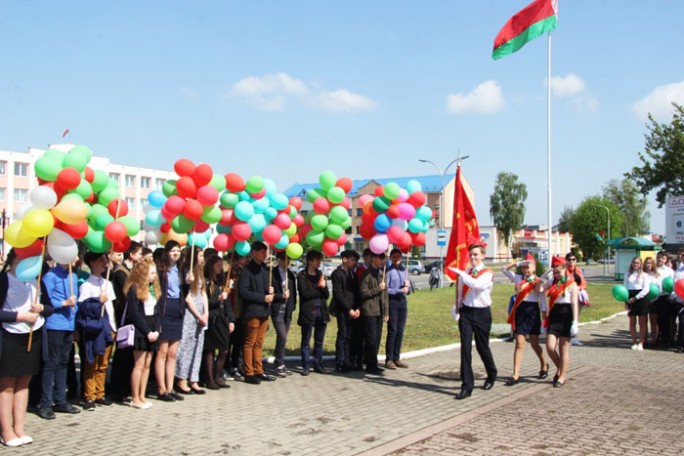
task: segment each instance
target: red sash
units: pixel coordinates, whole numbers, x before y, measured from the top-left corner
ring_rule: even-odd
[[[467,295],[470,291],[471,290],[469,286],[468,286],[464,283],[462,287],[462,291],[461,304],[464,302]],[[493,272],[491,268],[485,268],[481,270],[480,270],[476,276],[472,275],[473,270],[472,268],[469,274],[473,277],[489,272]]]
[[[516,311],[520,304],[533,292],[536,285],[540,280],[539,278],[535,278],[532,282],[524,281],[522,285],[516,295],[515,301],[508,318],[507,322],[512,325],[512,330],[515,331],[516,327],[515,321],[515,317]]]
[[[548,299],[547,304],[548,310],[547,317],[544,321],[544,327],[548,327],[548,322],[551,311],[556,301],[567,289],[571,285],[575,282],[573,276],[568,276],[566,282],[560,282],[554,283],[548,291]]]

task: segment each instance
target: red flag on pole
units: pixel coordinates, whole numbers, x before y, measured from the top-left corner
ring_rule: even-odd
[[[455,273],[448,268],[451,267],[465,270],[469,261],[469,255],[467,247],[469,238],[473,238],[480,239],[479,228],[476,215],[471,202],[465,190],[461,176],[461,168],[459,164],[456,172],[456,176],[452,225],[452,229],[448,246],[444,268],[445,274],[455,281],[457,277]]]
[[[62,135],[62,139],[63,138],[68,134],[69,134],[70,131],[68,127],[66,130],[65,129]]]

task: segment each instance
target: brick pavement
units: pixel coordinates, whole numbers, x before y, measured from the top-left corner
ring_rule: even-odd
[[[391,371],[379,378],[360,374],[294,376],[258,386],[233,381],[233,388],[188,398],[182,403],[155,402],[151,410],[138,410],[117,406],[73,416],[60,415],[49,423],[29,414],[27,428],[36,443],[14,450],[18,454],[90,455],[196,455],[215,454],[244,455],[315,455],[394,454],[449,455],[467,453],[482,454],[576,454],[677,453],[675,429],[681,428],[680,404],[677,381],[684,371],[684,355],[658,351],[638,353],[629,350],[625,316],[600,325],[583,326],[581,332],[588,345],[571,350],[571,372],[567,386],[557,390],[532,378],[539,369],[530,348],[523,363],[523,382],[509,389],[500,382],[488,393],[478,389],[465,402],[452,399],[458,388],[458,350],[452,349],[410,359],[410,369]],[[501,380],[510,375],[513,344],[496,343],[492,345]],[[484,368],[475,356],[475,377],[483,379]],[[551,430],[561,438],[548,439]]]

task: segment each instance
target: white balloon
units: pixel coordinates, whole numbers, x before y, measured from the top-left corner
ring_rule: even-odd
[[[160,230],[152,230],[150,231],[146,231],[145,236],[145,240],[146,244],[150,245],[159,244],[160,240],[161,240],[162,234]]]
[[[26,203],[20,207],[17,211],[14,217],[14,220],[23,220],[23,219],[27,213],[31,211],[34,207],[31,203]]]
[[[59,229],[54,228],[47,237],[47,249],[51,257],[59,264],[68,264],[76,260],[78,256],[78,247],[76,242],[70,235]]]
[[[41,185],[31,190],[29,197],[31,202],[36,208],[43,209],[50,209],[57,204],[57,196],[53,189],[45,185]]]

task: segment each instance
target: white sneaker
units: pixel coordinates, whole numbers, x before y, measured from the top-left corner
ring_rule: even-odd
[[[631,346],[631,350],[635,350],[635,352],[638,348],[638,344],[634,344]]]
[[[642,351],[644,350],[642,345],[640,342],[638,345],[637,343],[637,347],[636,350],[638,351]]]
[[[572,338],[571,341],[571,345],[574,346],[583,346],[584,344],[577,338]]]

